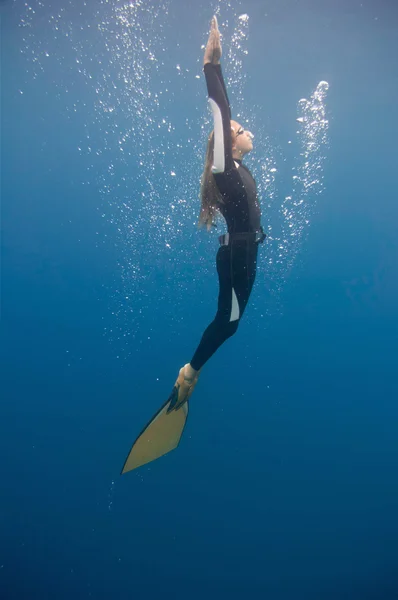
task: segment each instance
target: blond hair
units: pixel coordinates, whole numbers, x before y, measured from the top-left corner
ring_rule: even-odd
[[[200,197],[201,199],[201,208],[198,222],[198,226],[201,227],[206,226],[207,230],[210,230],[212,226],[216,226],[217,217],[220,210],[220,205],[225,203],[219,191],[212,171],[212,167],[214,162],[214,129],[209,136],[208,141],[205,159],[205,164],[201,179]],[[231,130],[231,139],[232,137],[232,128]]]

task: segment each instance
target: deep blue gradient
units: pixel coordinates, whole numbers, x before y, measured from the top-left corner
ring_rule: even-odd
[[[267,275],[263,268],[239,331],[206,365],[191,402],[187,427],[178,450],[143,469],[118,477],[132,440],[169,393],[180,366],[190,359],[203,330],[214,314],[217,290],[214,262],[216,247],[190,221],[170,257],[142,244],[143,265],[155,265],[138,291],[132,278],[130,306],[135,331],[125,340],[129,319],[117,320],[114,314],[127,249],[117,234],[99,179],[109,163],[77,151],[96,99],[72,66],[58,74],[53,62],[35,79],[20,24],[27,7],[19,0],[1,3],[1,196],[2,206],[1,295],[2,376],[0,414],[1,490],[0,499],[0,600],[155,599],[384,600],[398,599],[398,218],[397,189],[398,5],[388,0],[298,0],[248,1],[235,7],[250,16],[250,50],[245,63],[248,100],[263,108],[256,116],[278,147],[291,138],[297,100],[309,94],[320,80],[328,81],[329,146],[324,169],[325,186],[296,260],[281,286],[279,315],[267,317]],[[173,69],[180,55],[195,65],[215,3],[172,2],[168,13],[176,24],[176,36],[165,40]],[[45,37],[51,56],[56,48],[48,18],[59,11],[50,1],[33,35]],[[203,79],[200,99],[186,91],[185,112],[207,111]],[[90,128],[92,147],[101,148],[101,131]],[[176,106],[173,113],[181,139],[186,134]],[[86,104],[75,113],[64,109],[80,99]],[[92,41],[94,62],[98,34],[93,26]],[[172,157],[165,157],[168,170],[175,168]],[[194,266],[202,259],[205,276]],[[174,306],[173,290],[183,299]],[[267,244],[259,250],[265,262]],[[183,267],[172,270],[173,260]]]

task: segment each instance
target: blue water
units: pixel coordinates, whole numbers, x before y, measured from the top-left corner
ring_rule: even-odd
[[[10,0],[1,3],[2,131],[1,147],[2,237],[1,307],[2,343],[0,546],[0,600],[48,599],[265,598],[272,600],[390,600],[398,597],[398,388],[398,308],[397,174],[398,6],[385,0],[327,1],[169,2],[63,2]],[[197,230],[198,188],[210,118],[200,65],[210,17],[217,10],[223,37],[223,60],[233,104],[255,133],[255,153],[246,160],[262,189],[263,220],[270,237],[261,248],[257,282],[241,327],[205,367],[191,402],[188,424],[178,450],[122,478],[118,475],[133,440],[170,391],[181,365],[189,360],[216,307],[216,234]],[[326,126],[314,131],[317,146],[309,161],[310,170],[319,165],[317,182],[305,192],[302,149],[309,146],[300,118],[300,98],[310,99],[321,80],[330,85],[322,105]],[[282,217],[285,204],[292,201],[290,217]],[[292,187],[297,171],[300,185]]]

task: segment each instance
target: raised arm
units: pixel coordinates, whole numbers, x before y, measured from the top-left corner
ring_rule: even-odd
[[[211,30],[205,52],[204,61],[204,69],[210,105],[212,110],[214,122],[214,158],[212,170],[214,174],[221,173],[235,168],[232,153],[231,114],[230,106],[220,63],[221,53],[220,34],[218,28],[217,19],[214,15],[211,25]]]

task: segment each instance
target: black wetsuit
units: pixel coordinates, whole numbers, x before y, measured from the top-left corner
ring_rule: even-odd
[[[215,318],[205,331],[198,347],[190,363],[195,370],[199,370],[222,344],[227,339],[235,333],[248,301],[255,279],[258,248],[258,237],[255,232],[262,232],[261,221],[261,214],[255,181],[247,167],[232,156],[231,118],[230,107],[220,65],[209,64],[204,67],[209,99],[214,119],[214,159],[213,174],[218,188],[222,196],[223,202],[218,208],[226,221],[228,233],[220,238],[221,245],[218,251],[216,261],[219,283],[218,309]],[[238,234],[250,234],[246,236]]]

